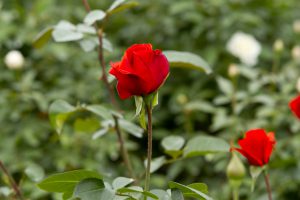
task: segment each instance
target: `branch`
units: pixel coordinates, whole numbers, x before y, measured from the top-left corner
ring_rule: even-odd
[[[23,200],[24,199],[20,190],[18,186],[12,176],[11,176],[6,168],[2,162],[0,160],[0,168],[6,176],[7,176],[11,186],[15,192],[16,196],[21,200]]]

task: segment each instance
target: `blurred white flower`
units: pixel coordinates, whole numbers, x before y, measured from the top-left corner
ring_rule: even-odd
[[[230,64],[228,68],[228,74],[230,77],[234,77],[239,74],[239,69],[237,65],[235,64]]]
[[[229,52],[240,59],[242,63],[243,63],[249,66],[254,66],[257,62],[258,55],[261,53],[261,46],[259,42],[251,35],[241,32],[236,32],[230,39],[227,44],[226,47]]]
[[[296,20],[295,20],[293,24],[293,29],[295,33],[300,33],[300,19]]]
[[[279,52],[281,52],[283,50],[284,46],[284,44],[282,40],[280,39],[278,39],[274,42],[273,47],[274,51]]]
[[[295,45],[297,46],[294,46],[291,52],[292,56],[294,60],[300,61],[300,46],[299,45]]]
[[[16,50],[11,50],[13,51],[8,52],[5,57],[4,60],[4,61],[8,68],[13,69],[19,69],[23,68],[24,62],[24,58],[22,54],[20,54],[22,53]]]
[[[300,76],[297,80],[296,87],[297,90],[300,94]]]

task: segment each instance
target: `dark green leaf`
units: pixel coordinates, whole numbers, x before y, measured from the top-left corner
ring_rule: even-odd
[[[52,31],[55,29],[53,27],[50,27],[46,28],[39,33],[36,37],[33,42],[33,46],[36,48],[40,48],[44,46],[50,39],[52,35]]]
[[[171,51],[164,51],[163,53],[167,58],[169,62],[171,67],[178,67],[189,68],[198,70],[203,71],[208,74],[212,72],[211,68],[207,62],[205,61],[199,56],[189,52]]]
[[[73,170],[75,171],[71,171],[52,175],[48,177],[38,184],[38,188],[51,192],[64,193],[66,197],[67,196],[71,193],[72,194],[76,185],[82,180],[88,178],[93,178],[102,179],[102,176],[98,173],[94,171],[84,170]]]

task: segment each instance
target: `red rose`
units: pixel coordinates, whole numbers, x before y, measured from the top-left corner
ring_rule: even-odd
[[[291,110],[299,120],[300,118],[300,95],[299,95],[293,99],[289,102],[289,106]]]
[[[235,150],[242,154],[245,158],[246,157],[250,165],[258,166],[262,166],[268,163],[271,154],[275,144],[276,144],[275,137],[273,132],[269,132],[268,134],[262,129],[254,129],[246,132],[245,137],[245,138],[238,141],[239,145],[242,148],[233,148],[230,150]]]
[[[139,96],[145,96],[154,92],[161,86],[167,77],[169,73],[169,64],[167,59],[160,50],[153,50],[151,44],[134,44],[126,50],[125,54],[120,62],[111,63],[111,67],[109,73],[115,76],[118,81],[117,86],[117,90],[119,95],[121,99],[125,99],[130,97],[134,95]]]

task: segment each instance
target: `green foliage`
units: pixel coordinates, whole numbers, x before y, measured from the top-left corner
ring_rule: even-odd
[[[244,1],[190,0],[116,1],[112,7],[112,1],[89,1],[92,10],[101,10],[106,13],[106,23],[104,32],[105,63],[108,71],[110,61],[118,61],[127,47],[135,43],[151,42],[154,48],[165,50],[173,49],[179,52],[190,52],[204,59],[185,59],[171,62],[171,73],[164,86],[160,88],[159,103],[154,111],[154,158],[160,158],[164,153],[164,161],[152,176],[152,188],[167,188],[167,180],[175,180],[186,185],[195,182],[204,181],[209,187],[209,195],[215,199],[231,199],[231,192],[225,176],[225,169],[229,159],[229,154],[224,153],[229,144],[218,141],[221,148],[214,146],[208,146],[200,141],[186,153],[190,142],[204,134],[227,141],[237,141],[249,128],[262,127],[269,131],[274,131],[277,139],[276,149],[270,160],[269,170],[274,199],[300,199],[298,189],[300,185],[298,161],[300,154],[299,135],[300,125],[288,109],[288,101],[298,93],[295,86],[299,77],[299,61],[291,55],[292,48],[299,43],[299,33],[293,31],[293,22],[299,18],[299,0],[283,1],[279,0],[269,1],[250,0]],[[39,200],[49,199],[56,200],[62,199],[60,195],[47,193],[36,188],[35,183],[48,174],[77,169],[96,169],[112,177],[125,176],[125,168],[121,160],[111,112],[107,91],[99,78],[102,72],[98,65],[96,49],[99,44],[95,28],[83,22],[87,14],[81,1],[70,1],[45,0],[23,1],[12,0],[0,2],[0,55],[3,59],[10,50],[19,50],[25,58],[24,68],[17,70],[8,69],[4,62],[0,62],[0,118],[1,134],[0,157],[20,186],[26,199]],[[238,60],[226,50],[226,44],[231,36],[238,30],[253,35],[263,47],[256,66],[250,68],[241,64]],[[143,135],[142,130],[135,127],[134,135],[124,134],[136,175],[141,175],[144,169],[145,139],[134,137]],[[247,175],[240,191],[241,199],[261,199],[265,197],[265,186],[260,176],[256,182],[255,193],[251,193],[251,176]],[[181,149],[166,150],[160,141],[169,136],[180,136],[187,142]],[[133,99],[119,102],[123,119],[135,124]],[[13,192],[2,175],[0,182],[0,199],[13,199]],[[150,191],[160,199],[171,200],[171,195],[184,193],[178,189]],[[54,108],[54,129],[50,124],[48,118],[53,118],[50,107],[58,99],[63,99],[68,106]],[[285,48],[280,53],[272,51],[275,39],[282,39]],[[237,64],[239,72],[235,77],[228,76],[228,69],[231,64]],[[206,62],[215,73],[208,76],[197,71],[205,71]],[[130,129],[126,124],[121,131],[126,132]],[[73,192],[66,192],[65,198],[72,196]],[[145,129],[145,118],[140,118]],[[136,191],[133,196],[144,196]],[[53,39],[61,42],[57,44]]]
[[[38,187],[42,189],[50,192],[54,192],[63,193],[64,199],[69,199],[73,193],[74,189],[75,189],[74,195],[79,195],[81,198],[84,192],[84,191],[88,191],[91,187],[95,187],[95,186],[99,187],[99,181],[95,181],[95,179],[101,181],[102,177],[99,173],[93,171],[83,170],[74,170],[76,171],[71,171],[53,175],[48,177],[38,184]],[[80,182],[84,180],[88,180],[83,182]],[[92,179],[86,179],[88,178],[94,178]]]

